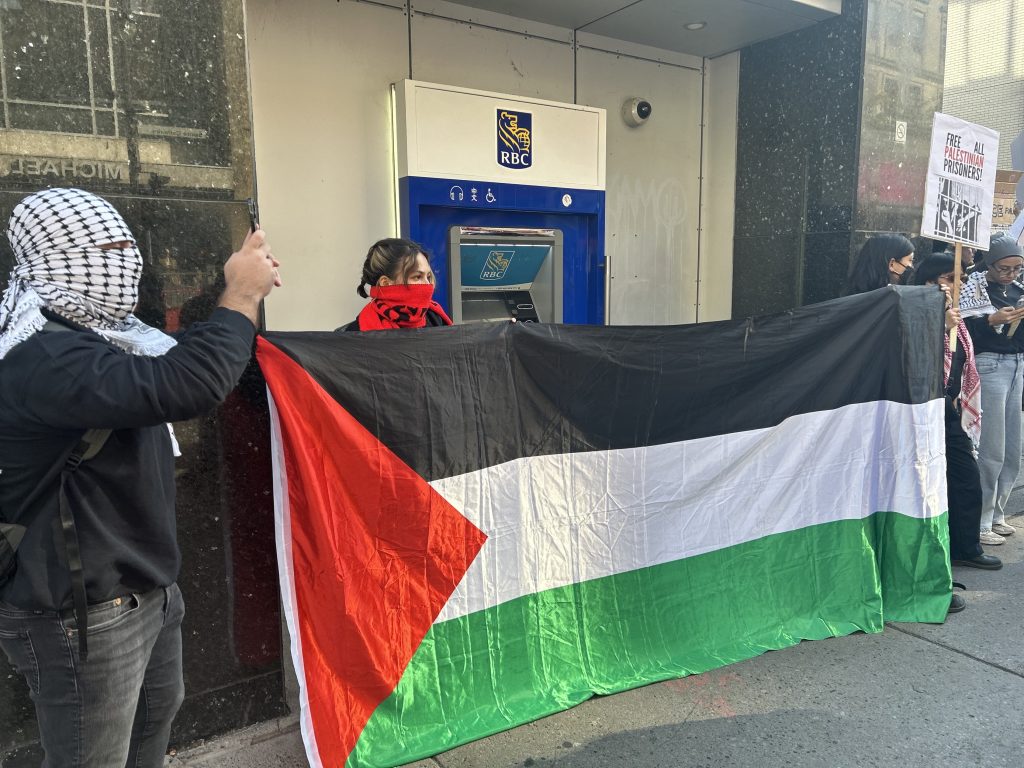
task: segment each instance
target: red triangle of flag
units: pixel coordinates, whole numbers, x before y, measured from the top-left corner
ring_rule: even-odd
[[[297,363],[264,338],[258,338],[257,357],[273,397],[279,419],[290,517],[292,573],[302,657],[304,683],[317,750],[324,765],[343,765],[376,707],[392,693],[419,645],[485,541],[487,536],[458,512],[422,478],[365,429]]]

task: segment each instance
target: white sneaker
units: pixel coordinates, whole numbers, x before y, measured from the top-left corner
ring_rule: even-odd
[[[991,531],[981,531],[979,537],[980,544],[991,546],[1001,545],[1005,542],[1003,537]]]
[[[994,523],[992,527],[993,532],[1001,536],[1007,536],[1011,535],[1015,532],[1016,528],[1004,522],[1002,523]]]

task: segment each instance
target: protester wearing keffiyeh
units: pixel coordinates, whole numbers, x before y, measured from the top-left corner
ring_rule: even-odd
[[[8,231],[16,263],[0,307],[0,550],[0,651],[40,695],[33,698],[46,765],[163,766],[172,724],[184,695],[181,642],[184,602],[176,582],[182,562],[177,539],[174,447],[161,423],[198,418],[224,402],[250,360],[261,300],[281,281],[263,230],[252,232],[224,264],[225,290],[206,322],[196,322],[174,342],[132,317],[143,263],[128,226],[109,204],[83,191],[61,189],[32,194],[16,206]]]
[[[7,234],[17,261],[0,305],[0,360],[16,346],[44,328],[46,321],[43,309],[93,331],[129,353],[153,356],[162,355],[176,343],[171,337],[142,323],[132,313],[138,298],[138,285],[142,270],[142,259],[133,235],[119,213],[104,199],[78,189],[49,189],[27,196],[14,208]]]
[[[944,424],[945,428],[947,517],[951,560],[958,565],[994,570],[1002,566],[1000,559],[983,552],[980,539],[980,521],[983,501],[979,469],[976,456],[982,433],[980,379],[975,363],[974,350],[966,325],[959,317],[959,311],[952,306],[952,292],[956,285],[954,255],[945,252],[928,254],[919,264],[914,277],[914,284],[941,288],[944,294],[946,307],[943,337],[944,355]],[[955,329],[956,349],[951,349],[949,332]],[[965,603],[951,600],[951,611],[961,609]]]
[[[1024,332],[1021,328],[1024,287],[1018,279],[1024,266],[1024,256],[1015,239],[998,232],[991,239],[984,257],[985,269],[973,272],[962,289],[960,308],[972,340],[981,382],[981,398],[984,414],[978,457],[983,498],[980,532],[981,543],[992,546],[1001,544],[1004,536],[1012,535],[1015,528],[1006,521],[1006,508],[1021,466],[1021,404],[1024,393]]]

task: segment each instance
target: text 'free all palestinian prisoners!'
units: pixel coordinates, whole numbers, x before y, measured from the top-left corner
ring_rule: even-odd
[[[977,181],[981,181],[984,159],[983,155],[963,149],[947,146],[944,153],[943,172]]]

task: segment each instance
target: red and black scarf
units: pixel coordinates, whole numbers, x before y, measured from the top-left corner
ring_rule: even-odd
[[[439,304],[432,299],[434,285],[430,284],[399,284],[401,285],[375,286],[370,288],[371,301],[363,308],[358,317],[359,328],[363,331],[405,328],[421,328],[426,326],[428,311],[432,311],[442,319],[446,325],[451,325],[452,321]]]

